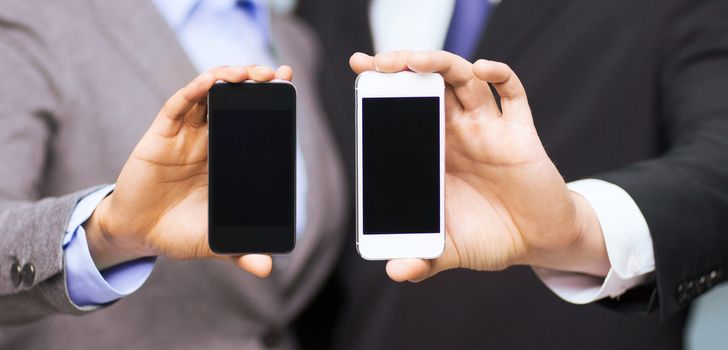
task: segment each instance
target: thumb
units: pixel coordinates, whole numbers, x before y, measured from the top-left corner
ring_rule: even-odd
[[[417,259],[397,259],[388,261],[386,267],[386,271],[389,277],[396,282],[415,281],[423,280],[430,275],[432,268],[432,264],[429,260]]]
[[[446,244],[445,250],[441,256],[435,259],[428,260],[424,259],[398,259],[390,260],[386,266],[386,272],[391,279],[397,282],[402,282],[407,281],[414,282],[418,282],[431,277],[442,271],[461,267],[459,255],[453,244]]]
[[[260,278],[265,278],[269,276],[272,270],[272,261],[271,257],[267,255],[255,254],[247,254],[249,255],[244,255],[234,258],[236,265],[242,269]]]

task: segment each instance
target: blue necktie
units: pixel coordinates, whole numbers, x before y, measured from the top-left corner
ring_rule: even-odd
[[[270,45],[271,40],[270,33],[270,25],[269,21],[268,14],[263,6],[259,4],[257,0],[236,0],[235,2],[237,7],[244,11],[247,15],[251,17],[257,25],[265,41],[266,45]]]
[[[456,54],[470,60],[479,41],[483,30],[488,20],[491,9],[491,2],[488,0],[456,0],[454,9],[444,46],[445,50]]]

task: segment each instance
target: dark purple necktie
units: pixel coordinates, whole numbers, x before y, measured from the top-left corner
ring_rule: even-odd
[[[489,17],[490,11],[492,6],[490,0],[456,0],[454,9],[444,46],[444,50],[454,53],[469,60],[473,58],[473,55]]]

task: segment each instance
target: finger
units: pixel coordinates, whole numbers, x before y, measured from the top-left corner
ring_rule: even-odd
[[[482,112],[483,108],[488,115],[500,116],[498,109],[492,94],[487,84],[474,76],[473,71],[472,64],[460,56],[444,51],[429,51],[427,52],[416,52],[409,55],[407,62],[408,68],[416,72],[433,72],[440,73],[447,84],[453,87],[456,96],[466,111],[475,111]]]
[[[249,68],[248,72],[249,76],[249,79],[260,82],[266,82],[275,79],[275,71],[271,68],[267,66],[256,66]]]
[[[406,51],[396,51],[388,52],[377,54],[374,58],[374,66],[377,71],[387,73],[405,71],[409,70],[407,63],[408,58],[411,53],[410,51]]]
[[[166,101],[152,125],[150,130],[159,135],[169,137],[176,135],[182,125],[185,116],[189,111],[200,99],[204,98],[207,92],[215,82],[215,77],[211,72],[206,72],[196,78],[186,86],[178,91]]]
[[[269,255],[253,254],[247,254],[249,255],[244,255],[234,258],[236,265],[242,269],[260,278],[265,278],[269,276],[272,270],[272,259]]]
[[[222,81],[232,83],[238,83],[248,79],[249,75],[248,71],[251,66],[220,66],[210,70],[216,81]],[[206,123],[207,107],[206,94],[204,94],[186,115],[185,120],[186,125],[196,127],[200,127]],[[207,90],[209,90],[213,86],[209,86]]]
[[[504,63],[479,59],[473,66],[473,72],[476,77],[485,82],[490,82],[495,88],[501,100],[501,104],[504,115],[512,115],[516,117],[526,118],[531,119],[530,108],[528,104],[525,90],[519,79],[509,66]]]
[[[232,82],[239,82],[246,79],[248,70],[244,67],[218,67],[200,75],[170,97],[163,106],[153,124],[151,130],[162,136],[170,137],[176,135],[188,113],[198,103],[203,102],[209,90],[217,80],[222,80]],[[195,124],[200,124],[202,119],[204,119],[204,113],[194,113],[193,119],[189,121]]]
[[[461,267],[461,262],[460,255],[455,244],[449,238],[442,255],[437,258],[428,260],[422,259],[395,259],[388,262],[386,268],[387,273],[392,280],[399,282],[407,281],[414,282],[418,282],[431,277],[443,271]]]
[[[455,94],[452,87],[446,86],[444,95],[445,99],[445,114],[446,120],[449,120],[463,110],[463,106],[462,105]]]
[[[279,79],[284,80],[291,81],[293,77],[293,73],[292,68],[286,65],[282,65],[278,67],[278,68],[275,72],[275,79]]]
[[[398,282],[413,281],[423,280],[431,275],[432,265],[429,260],[417,259],[395,259],[387,262],[386,271],[391,280]]]
[[[420,259],[398,259],[392,260],[387,263],[386,270],[389,277],[396,282],[402,282],[406,281],[415,282],[419,282],[435,275],[442,271],[457,268],[458,264],[453,264],[444,254],[443,257],[430,260]]]
[[[374,58],[371,56],[360,52],[356,52],[350,57],[349,62],[351,68],[356,74],[360,74],[366,71],[375,71],[374,62]]]
[[[251,66],[220,66],[214,68],[209,71],[214,77],[216,81],[223,81],[232,83],[236,83],[241,82],[248,79],[248,71]]]

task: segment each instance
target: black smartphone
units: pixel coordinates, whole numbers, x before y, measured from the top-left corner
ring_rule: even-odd
[[[261,83],[246,82],[237,84],[225,83],[216,83],[208,93],[208,130],[209,134],[208,153],[208,199],[209,245],[213,252],[220,254],[264,253],[283,254],[291,252],[295,246],[296,142],[296,90],[291,83],[284,81]]]

